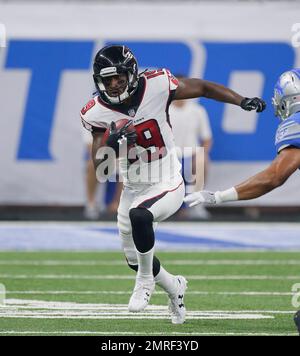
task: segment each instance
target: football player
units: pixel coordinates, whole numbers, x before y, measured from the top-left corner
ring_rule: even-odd
[[[275,143],[278,155],[269,166],[263,171],[251,177],[245,181],[231,188],[221,191],[214,192],[204,191],[196,192],[187,196],[184,200],[191,207],[201,203],[212,204],[217,204],[225,202],[241,200],[247,200],[257,198],[275,189],[285,183],[288,178],[300,167],[300,69],[298,68],[283,73],[278,80],[274,89],[274,95],[272,99],[275,115],[281,120],[276,134]],[[300,310],[294,315],[294,320],[300,334]]]
[[[175,213],[182,204],[185,192],[183,180],[180,173],[181,166],[178,160],[168,113],[169,106],[172,100],[195,98],[201,96],[240,106],[244,110],[262,112],[265,107],[264,101],[258,98],[246,98],[221,85],[199,79],[183,79],[179,81],[166,69],[147,71],[139,74],[137,61],[130,49],[122,45],[111,45],[103,48],[96,54],[93,67],[95,84],[99,95],[88,103],[81,111],[81,116],[84,127],[91,131],[93,136],[93,157],[96,171],[105,160],[96,157],[102,142],[103,133],[109,128],[110,132],[105,144],[118,152],[125,137],[129,146],[136,145],[137,160],[120,157],[119,170],[122,175],[124,187],[118,210],[118,227],[128,266],[137,272],[135,285],[128,307],[131,312],[143,311],[148,304],[156,284],[168,293],[172,324],[182,324],[185,319],[185,309],[183,301],[187,283],[184,277],[172,275],[162,267],[158,258],[154,256],[154,230],[157,223],[166,219]],[[123,128],[117,129],[116,122],[125,118],[132,120],[136,132],[129,132]]]

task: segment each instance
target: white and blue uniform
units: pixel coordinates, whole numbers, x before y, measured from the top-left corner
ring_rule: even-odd
[[[137,91],[136,97],[139,98],[134,112],[120,112],[120,106],[113,106],[105,104],[98,95],[88,103],[81,111],[81,117],[84,128],[92,132],[104,132],[108,128],[112,121],[117,121],[124,118],[131,119],[138,135],[137,146],[141,157],[146,148],[149,160],[140,159],[133,164],[129,164],[127,157],[119,159],[119,170],[123,180],[124,188],[122,193],[118,210],[118,226],[125,254],[130,265],[137,265],[137,259],[135,247],[132,235],[132,228],[129,216],[129,211],[134,208],[146,208],[152,213],[155,225],[171,216],[181,207],[185,193],[185,186],[180,172],[181,165],[178,159],[168,111],[172,95],[176,90],[178,82],[167,69],[162,69],[144,73],[140,79],[141,86]]]
[[[277,153],[288,147],[293,147],[300,148],[300,112],[297,112],[281,123],[278,128],[276,134],[276,138],[275,142]]]

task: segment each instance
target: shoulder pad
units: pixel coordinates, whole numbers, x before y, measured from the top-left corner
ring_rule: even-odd
[[[284,121],[278,128],[276,133],[276,137],[275,144],[278,152],[287,147],[290,146],[300,147],[300,123],[292,119],[291,119]]]
[[[97,97],[96,97],[92,99],[81,109],[80,114],[83,126],[89,131],[92,132],[105,132],[106,129],[108,125],[106,123],[99,121],[99,116],[101,116],[101,112],[99,112],[99,105],[96,105],[96,103]]]
[[[176,89],[177,88],[179,83],[177,79],[168,69],[162,68],[163,69],[159,69],[145,72],[144,76],[147,80],[148,81],[154,78],[157,78],[157,82],[159,82],[163,88],[171,91]]]

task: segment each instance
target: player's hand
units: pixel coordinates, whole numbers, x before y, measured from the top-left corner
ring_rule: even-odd
[[[214,192],[206,191],[199,191],[186,196],[184,199],[185,204],[186,203],[191,207],[195,206],[199,204],[217,204],[216,198]]]
[[[136,132],[128,132],[126,131],[128,127],[132,124],[132,121],[129,121],[125,126],[118,130],[116,126],[115,122],[112,122],[110,126],[110,133],[108,138],[106,142],[106,145],[114,149],[114,150],[117,154],[119,151],[119,146],[124,143],[125,143],[126,141],[128,146],[136,144],[137,136]]]
[[[266,103],[261,99],[257,97],[253,98],[244,98],[241,103],[241,108],[247,111],[257,110],[256,111],[256,112],[260,112],[264,111],[266,107]]]
[[[118,143],[119,137],[119,133],[116,127],[116,126],[115,122],[111,122],[110,127],[109,137],[108,138],[106,142],[106,145],[114,149],[114,150],[116,153],[119,149],[119,141]]]
[[[125,139],[127,141],[127,145],[130,146],[134,145],[137,141],[137,134],[135,131],[129,132],[127,132],[127,128],[129,128],[132,124],[133,123],[131,119],[119,132],[119,144],[120,142],[121,144],[120,139],[121,141]]]

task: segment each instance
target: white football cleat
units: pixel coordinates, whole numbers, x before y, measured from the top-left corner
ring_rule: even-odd
[[[147,306],[150,300],[151,296],[154,291],[155,287],[155,283],[154,280],[149,282],[150,281],[145,282],[137,279],[133,293],[129,301],[129,305],[128,306],[129,312],[139,312],[144,310]]]
[[[182,276],[175,276],[177,284],[177,288],[176,293],[171,295],[169,293],[169,311],[171,315],[171,320],[173,324],[183,324],[185,321],[186,313],[186,309],[184,303],[184,295],[187,288],[187,280]]]

